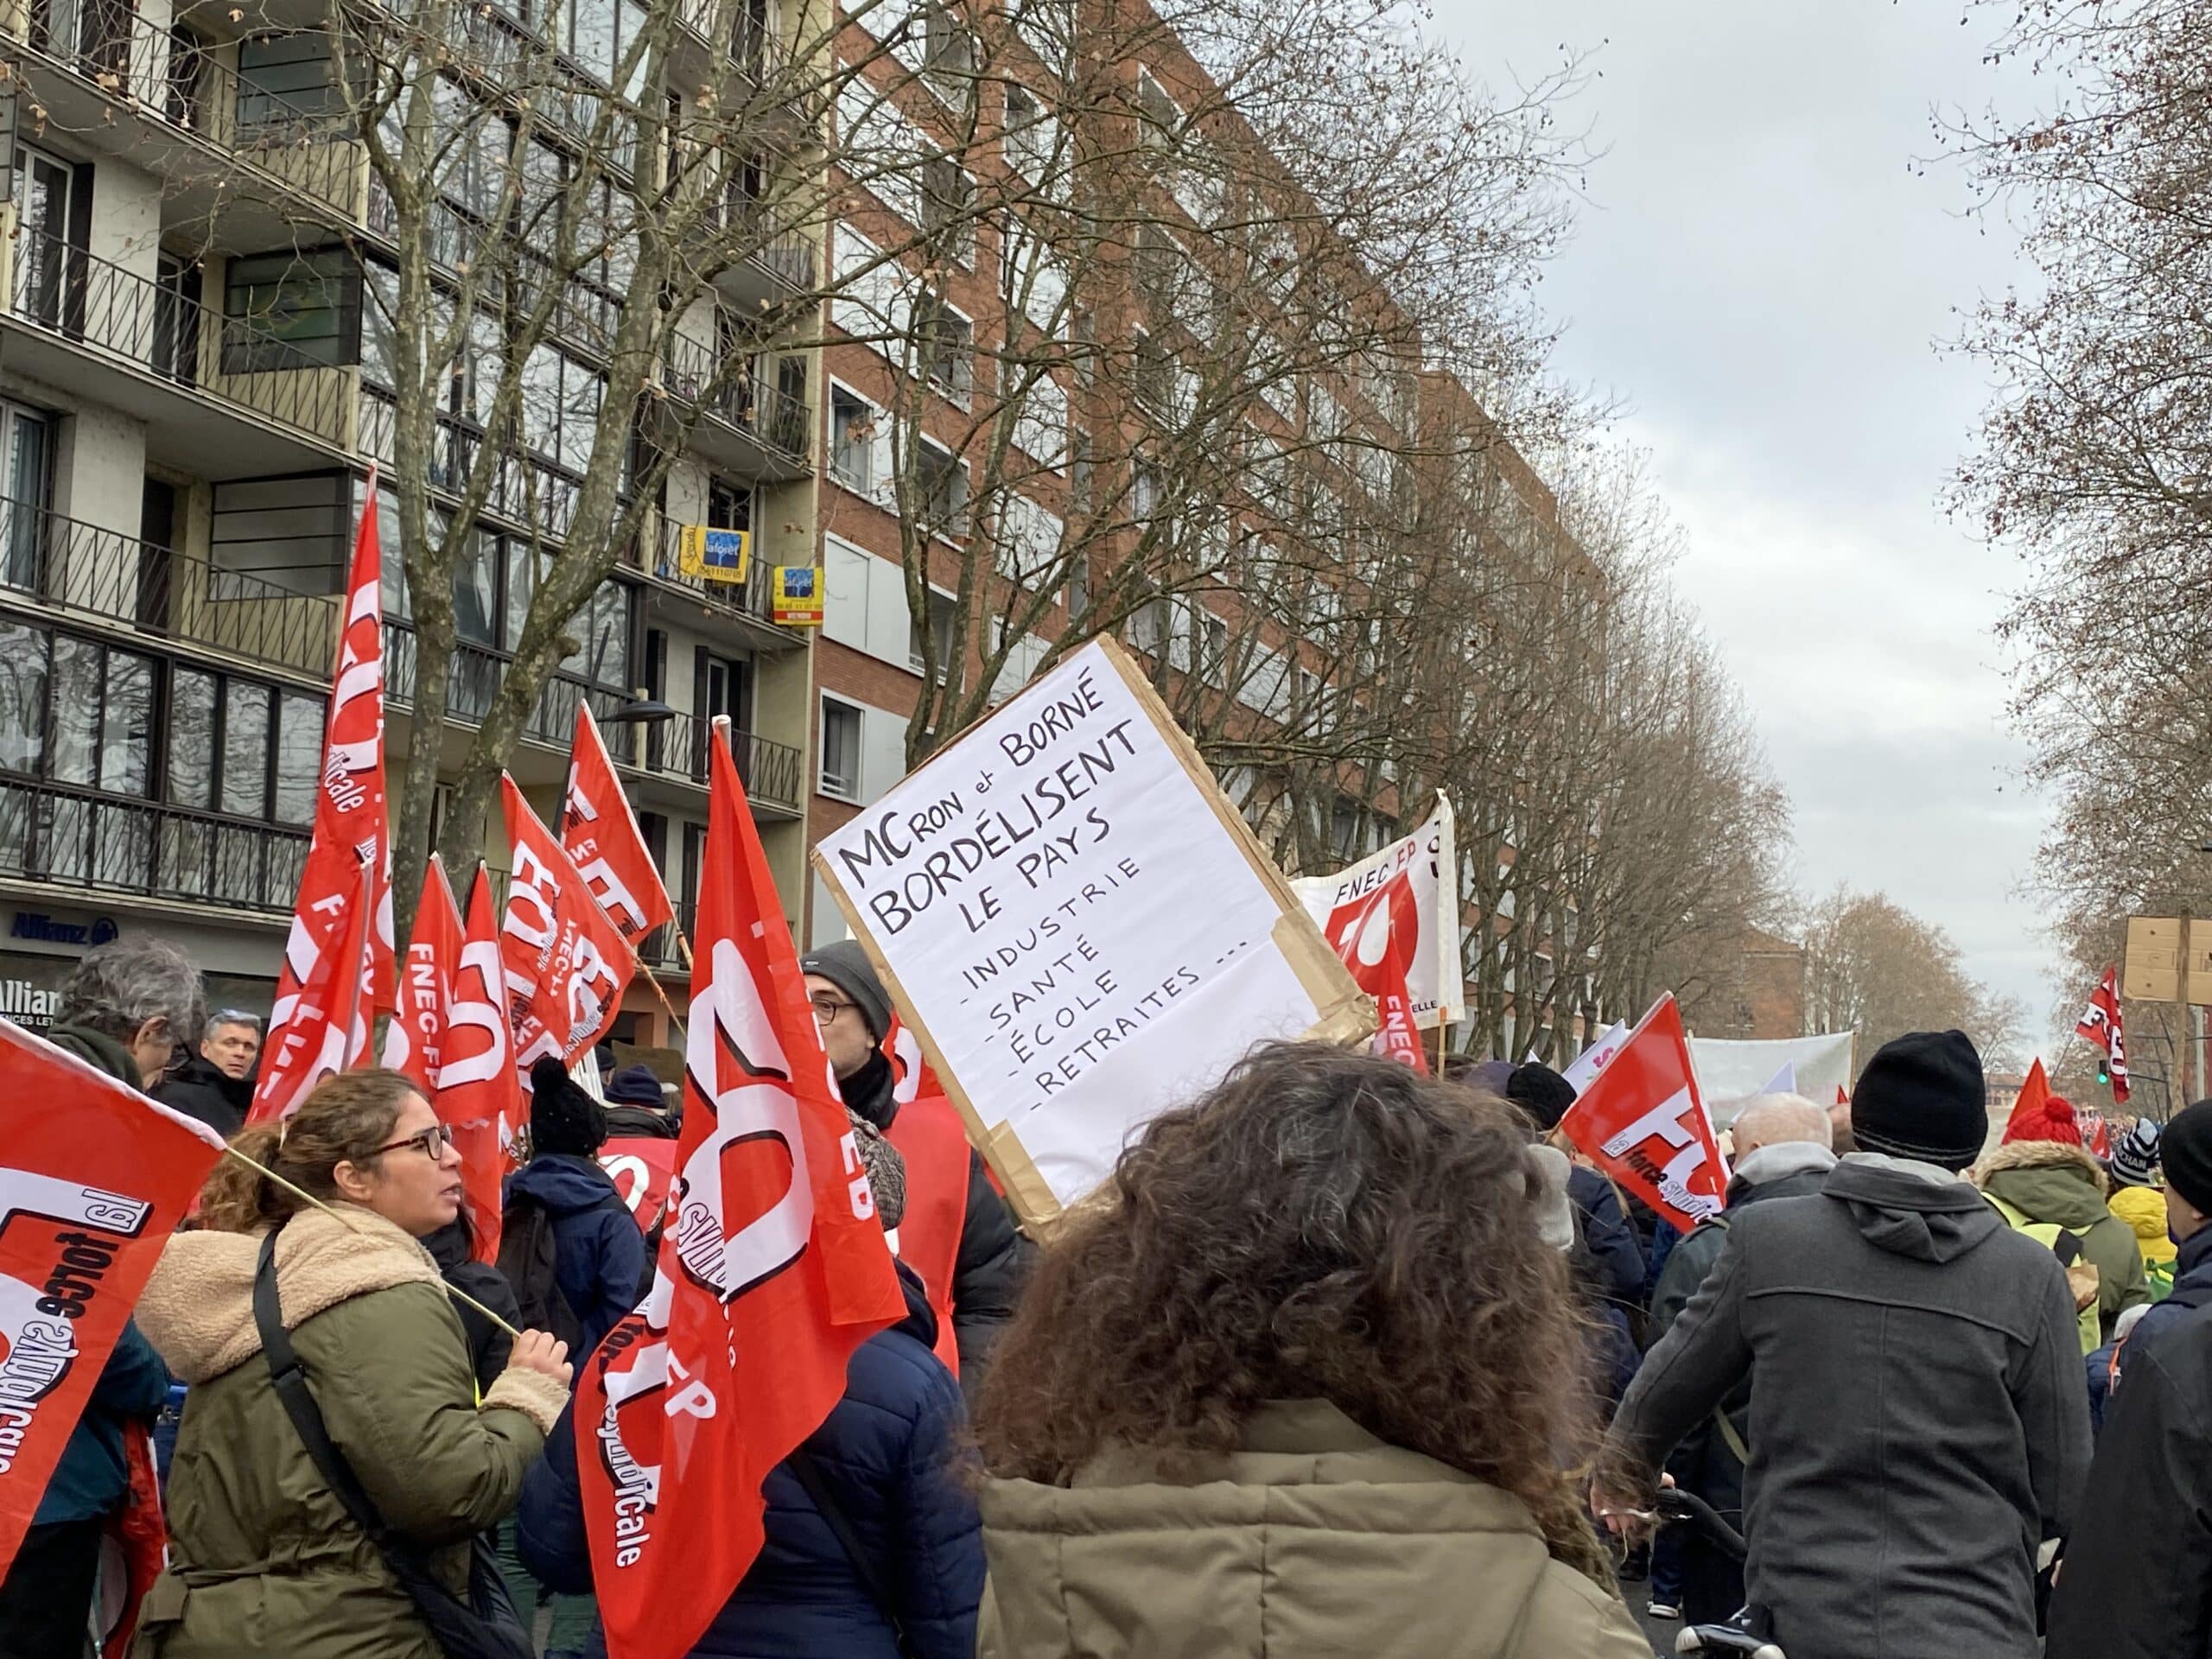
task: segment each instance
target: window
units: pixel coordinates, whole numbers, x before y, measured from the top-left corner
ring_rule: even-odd
[[[1046,67],[1057,73],[1065,73],[1071,52],[1076,17],[1076,0],[1018,0],[1013,10],[1014,25],[1019,35]]]
[[[1140,68],[1137,79],[1136,101],[1139,122],[1138,142],[1143,148],[1158,150],[1173,149],[1182,123],[1182,112],[1149,70]]]
[[[874,486],[874,442],[876,433],[875,411],[867,400],[842,386],[833,385],[830,390],[830,461],[833,476],[850,489],[864,493]]]
[[[563,660],[562,671],[598,685],[626,692],[631,689],[628,666],[631,620],[631,589],[616,580],[604,582],[589,602],[571,619],[565,631],[581,640],[578,649]]]
[[[1133,521],[1141,524],[1149,522],[1160,509],[1164,490],[1161,474],[1155,464],[1140,460],[1135,466],[1130,493],[1130,515]]]
[[[975,240],[973,211],[974,181],[952,157],[938,155],[924,162],[921,174],[921,226],[925,234],[942,237],[951,257],[965,265],[972,261]]]
[[[1046,114],[1040,100],[1027,88],[1010,82],[1006,89],[1004,156],[1007,166],[1033,185],[1043,185],[1052,173],[1058,141],[1057,124]]]
[[[1088,607],[1090,595],[1090,568],[1087,557],[1078,555],[1072,559],[1068,577],[1066,604],[1071,618],[1079,617]]]
[[[1138,290],[1157,315],[1165,315],[1172,311],[1177,289],[1177,276],[1185,257],[1179,246],[1163,228],[1147,224],[1140,227],[1131,256],[1133,280]]]
[[[919,493],[919,512],[928,533],[952,537],[966,533],[968,481],[964,467],[947,451],[925,439],[919,442],[916,453],[916,482]]]
[[[289,690],[279,693],[273,818],[279,823],[302,825],[312,824],[321,759],[326,710],[323,698]]]
[[[1065,471],[1068,460],[1069,402],[1065,391],[1048,374],[1041,375],[1028,390],[1017,410],[1012,441],[1044,467],[1054,472]]]
[[[1196,643],[1198,650],[1202,673],[1208,684],[1219,687],[1224,684],[1228,656],[1228,629],[1225,620],[1209,613],[1201,612],[1198,616],[1199,632]]]
[[[972,324],[940,296],[925,292],[916,309],[919,326],[917,342],[921,367],[927,377],[947,395],[957,400],[965,400],[972,389]]]
[[[953,596],[931,589],[928,603],[931,652],[941,679],[944,677],[946,665],[953,656],[957,620],[957,603]],[[917,674],[925,671],[923,635],[919,626],[910,622],[909,665]]]
[[[346,101],[334,79],[329,37],[320,30],[305,29],[245,38],[239,45],[237,125],[243,131],[270,125],[298,124],[343,113]]]
[[[348,365],[358,360],[360,328],[360,276],[350,256],[340,249],[316,252],[270,255],[232,260],[226,273],[226,318],[223,345],[223,372],[238,373]]]
[[[860,799],[862,717],[861,709],[823,696],[821,704],[821,757],[818,787],[821,793],[836,798],[856,802]]]
[[[41,514],[49,503],[48,461],[51,428],[45,416],[11,404],[0,403],[0,585],[35,592],[41,582],[45,528]]]
[[[1165,651],[1173,607],[1167,598],[1156,593],[1131,613],[1128,625],[1129,643],[1136,649],[1156,658]]]
[[[949,7],[933,6],[925,16],[924,29],[924,64],[931,89],[949,105],[963,109],[974,95],[974,40]]]
[[[268,759],[273,689],[259,683],[233,681],[227,683],[225,697],[219,804],[224,813],[257,818],[266,816],[269,792]]]
[[[1176,364],[1163,343],[1140,329],[1135,334],[1132,372],[1133,390],[1138,401],[1155,416],[1165,416],[1170,414],[1174,404]]]

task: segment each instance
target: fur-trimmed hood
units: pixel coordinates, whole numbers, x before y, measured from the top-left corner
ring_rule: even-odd
[[[136,1311],[138,1324],[175,1374],[188,1384],[198,1384],[227,1371],[262,1351],[251,1300],[264,1235],[201,1230],[178,1234],[168,1244]],[[332,1211],[306,1211],[289,1220],[280,1235],[275,1256],[284,1325],[290,1329],[346,1300],[410,1282],[438,1283],[437,1267],[421,1243],[371,1210],[340,1205]]]
[[[2109,1192],[2109,1179],[2104,1169],[2085,1148],[2063,1142],[2024,1141],[2001,1144],[1983,1156],[1973,1179],[1986,1191],[1988,1176],[2009,1170],[2053,1167],[2077,1169],[2102,1198]]]

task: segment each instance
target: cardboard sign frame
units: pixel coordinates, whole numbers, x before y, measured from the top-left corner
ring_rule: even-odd
[[[1358,987],[1285,877],[1215,781],[1211,770],[1127,651],[1109,636],[1100,636],[1078,650],[1098,649],[1107,667],[1118,676],[1178,765],[1189,776],[1224,831],[1275,902],[1280,914],[1271,931],[1272,941],[1313,1002],[1319,1015],[1302,1037],[1344,1047],[1363,1043],[1378,1029],[1375,1003]],[[916,1033],[930,1064],[963,1120],[969,1140],[992,1169],[1025,1229],[1038,1236],[1050,1230],[1065,1212],[1010,1124],[987,1125],[925,1020],[893,969],[871,931],[872,920],[857,904],[818,845],[810,852],[810,861],[842,912],[849,927],[899,1008],[901,1019]],[[1020,707],[1036,690],[1033,683],[988,713],[900,782],[901,786],[927,771],[976,729]]]

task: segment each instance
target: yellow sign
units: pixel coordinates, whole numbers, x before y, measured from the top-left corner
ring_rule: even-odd
[[[819,566],[776,567],[772,597],[772,620],[778,625],[798,627],[819,627],[823,622],[824,570]]]
[[[678,570],[683,575],[721,582],[741,582],[747,578],[749,564],[751,531],[688,524],[682,527],[678,544]]]

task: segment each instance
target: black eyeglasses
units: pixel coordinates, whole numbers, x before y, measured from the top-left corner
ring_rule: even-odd
[[[454,1144],[454,1136],[450,1128],[441,1122],[415,1135],[378,1147],[371,1155],[374,1156],[405,1148],[419,1151],[434,1160],[440,1159],[445,1151]]]
[[[856,1003],[847,1001],[841,1001],[824,995],[816,995],[809,1000],[818,1025],[827,1026],[834,1022],[842,1011],[858,1007]]]

